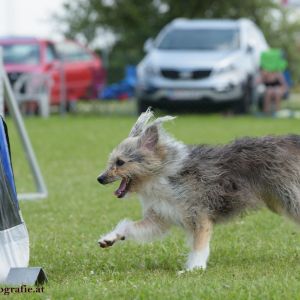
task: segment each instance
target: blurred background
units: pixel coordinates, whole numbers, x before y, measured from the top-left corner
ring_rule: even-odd
[[[45,290],[44,299],[86,299],[299,299],[300,239],[297,228],[265,210],[257,214],[246,214],[247,221],[238,218],[230,225],[216,228],[211,264],[207,273],[181,276],[176,275],[183,265],[185,257],[182,253],[184,238],[180,231],[174,231],[175,237],[169,236],[163,246],[159,241],[146,245],[126,244],[108,251],[100,251],[97,242],[99,235],[109,231],[120,219],[129,218],[135,220],[140,219],[140,205],[138,201],[116,201],[113,193],[119,183],[101,187],[96,180],[113,148],[127,136],[139,113],[151,106],[159,113],[187,113],[166,125],[167,131],[186,144],[223,144],[244,136],[299,134],[300,104],[300,0],[184,0],[0,0],[0,110],[5,109],[11,144],[13,166],[18,195],[36,191],[48,199],[41,201],[21,201],[20,206],[30,234],[30,266],[43,266],[51,283]],[[22,112],[28,133],[12,107],[14,97]],[[6,106],[1,102],[5,94]]]
[[[50,112],[83,111],[87,112],[115,111],[121,107],[126,112],[142,112],[149,106],[166,110],[207,112],[220,111],[226,114],[237,114],[252,113],[257,115],[300,116],[296,112],[300,78],[300,0],[250,0],[243,3],[237,0],[219,1],[204,1],[155,0],[146,2],[141,0],[63,0],[43,1],[1,0],[0,5],[0,44],[3,50],[3,63],[16,97],[24,114],[40,114],[46,117]],[[270,67],[262,67],[262,53],[269,57]]]

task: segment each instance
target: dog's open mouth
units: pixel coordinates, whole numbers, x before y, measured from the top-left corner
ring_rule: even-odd
[[[129,190],[130,185],[131,181],[131,179],[127,178],[123,178],[118,189],[115,191],[115,195],[119,198],[123,198],[127,193]]]

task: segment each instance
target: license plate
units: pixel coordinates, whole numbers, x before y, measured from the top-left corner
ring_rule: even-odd
[[[169,93],[169,98],[173,100],[196,100],[200,98],[201,98],[201,92],[196,90],[170,90]]]

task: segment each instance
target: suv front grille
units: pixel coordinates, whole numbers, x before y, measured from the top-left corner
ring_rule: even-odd
[[[23,73],[19,72],[11,72],[7,73],[8,78],[12,87],[13,87],[16,82]],[[20,91],[22,93],[26,92],[25,91],[25,87],[23,86]]]
[[[203,79],[208,77],[211,73],[211,69],[190,70],[185,70],[165,69],[161,69],[161,73],[163,77],[170,79],[179,79],[183,80],[198,79]]]

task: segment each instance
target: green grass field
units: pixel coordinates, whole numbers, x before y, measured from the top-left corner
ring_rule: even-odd
[[[135,117],[125,117],[83,116],[77,115],[61,117],[55,116],[45,120],[37,118],[26,118],[26,125],[31,138],[49,189],[49,197],[45,200],[34,202],[21,202],[21,209],[30,234],[31,248],[31,266],[43,266],[49,278],[44,294],[22,294],[23,299],[171,299],[300,299],[300,232],[296,225],[265,210],[249,214],[225,225],[216,226],[211,246],[211,255],[206,272],[199,271],[177,275],[177,271],[182,269],[187,253],[184,234],[180,229],[173,229],[168,237],[163,240],[143,245],[127,242],[120,243],[109,249],[100,249],[97,245],[98,236],[107,232],[122,218],[129,218],[135,220],[140,218],[140,207],[136,197],[122,201],[112,196],[117,184],[103,187],[96,182],[96,177],[105,166],[107,157],[113,147],[127,135]],[[167,129],[179,139],[187,143],[225,143],[239,136],[258,136],[268,134],[300,133],[300,121],[289,119],[282,120],[246,117],[226,118],[219,116],[181,116],[176,120],[166,125]],[[18,192],[32,191],[33,187],[32,180],[12,121],[8,119],[13,157],[13,162]],[[7,299],[15,297],[11,294]]]

